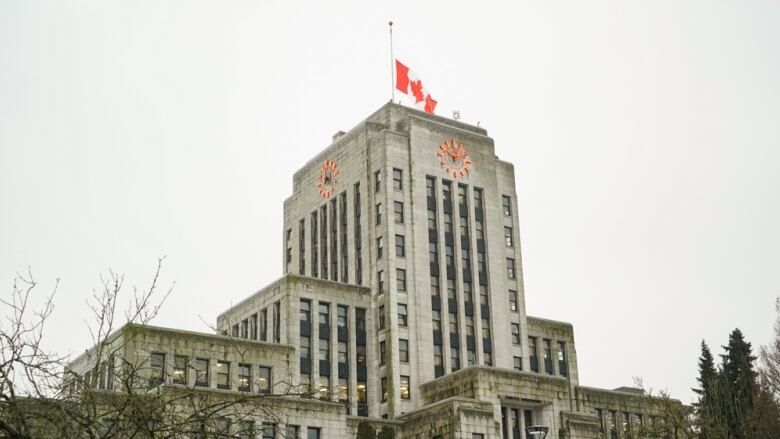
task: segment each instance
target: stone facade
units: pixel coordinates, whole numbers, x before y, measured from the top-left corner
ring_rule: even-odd
[[[361,420],[394,427],[400,437],[485,439],[530,437],[533,430],[546,430],[548,438],[627,438],[638,423],[650,423],[658,414],[651,398],[632,391],[614,391],[580,387],[573,327],[568,323],[528,316],[526,310],[513,165],[496,158],[494,142],[485,129],[388,103],[347,133],[339,132],[331,144],[294,174],[292,195],[285,201],[282,256],[285,276],[219,315],[216,336],[149,327],[124,329],[143,333],[132,343],[133,354],[140,362],[154,352],[225,361],[271,365],[278,384],[298,391],[301,402],[280,424],[315,425],[325,437],[353,437]],[[72,371],[82,374],[89,363],[89,352],[73,363]]]

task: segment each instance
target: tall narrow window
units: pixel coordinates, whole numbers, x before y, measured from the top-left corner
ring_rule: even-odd
[[[512,216],[511,197],[506,195],[502,195],[502,200],[503,214],[506,216]]]
[[[378,285],[378,293],[381,294],[384,292],[384,274],[382,270],[381,270],[377,273]]]
[[[396,281],[397,291],[402,292],[403,292],[407,291],[406,276],[406,270],[404,269],[396,269]]]
[[[517,311],[518,306],[517,305],[517,292],[513,290],[509,290],[509,301],[510,311]]]
[[[285,268],[287,272],[289,270],[289,266],[292,262],[292,244],[291,240],[292,234],[292,229],[288,229],[285,233],[286,260],[286,264]]]
[[[404,339],[399,339],[399,361],[403,363],[408,363],[409,361],[409,351],[408,340]]]
[[[543,339],[543,353],[545,373],[549,374],[553,374],[552,360],[551,347],[551,341],[547,339]]]
[[[386,377],[382,377],[380,381],[381,399],[382,402],[387,402],[388,398],[387,379]]]
[[[528,350],[529,354],[530,370],[533,372],[539,372],[538,356],[537,351],[536,341],[537,341],[536,337],[528,337]]]
[[[378,308],[378,327],[380,330],[385,328],[385,309],[384,305],[380,305]]]
[[[558,347],[557,351],[558,369],[560,376],[568,376],[567,358],[566,351],[566,343],[563,341],[558,341],[557,343]]]
[[[330,258],[331,262],[331,280],[338,281],[339,277],[338,262],[339,258],[338,253],[338,244],[337,240],[338,232],[337,201],[335,198],[330,201],[330,244],[331,254]]]
[[[321,277],[324,279],[328,279],[328,267],[329,269],[328,260],[328,222],[327,203],[320,208],[320,219],[321,231],[320,235],[321,241]]]
[[[195,372],[195,386],[200,387],[209,387],[209,359],[197,358],[193,360],[192,366]]]
[[[260,311],[259,318],[259,339],[262,341],[268,341],[267,334],[267,308]]]
[[[435,377],[437,378],[443,375],[444,371],[443,364],[443,353],[441,345],[434,345],[434,367]]]
[[[507,278],[511,279],[515,279],[516,278],[515,265],[515,260],[512,258],[506,258],[506,264]]]
[[[381,236],[377,238],[376,237],[377,253],[377,259],[381,259],[383,256],[383,249],[384,247],[383,242],[383,237]]]
[[[377,225],[381,225],[382,221],[382,207],[381,203],[377,203],[375,207],[375,224]]]
[[[230,389],[230,362],[218,360],[217,363],[216,378],[217,376],[217,389]]]
[[[514,356],[513,359],[513,365],[514,369],[518,371],[522,371],[522,357]]]
[[[401,169],[394,168],[393,171],[393,184],[394,190],[402,190],[403,188],[403,181],[402,177],[403,173]]]
[[[360,189],[360,183],[356,183],[354,186],[354,218],[355,222],[354,231],[354,240],[355,266],[355,280],[358,285],[362,285],[362,262],[361,249],[362,245],[361,230],[361,212]]]
[[[410,377],[405,375],[400,375],[400,396],[402,400],[408,400],[411,398],[410,389]]]
[[[165,353],[152,353],[150,357],[151,370],[150,374],[149,383],[149,387],[153,387],[159,385],[163,383],[165,379]]]
[[[255,313],[250,317],[250,339],[255,340],[257,340],[258,334],[258,315],[259,314]]]
[[[451,347],[451,371],[454,372],[460,369],[460,361],[459,348],[457,347]]]
[[[386,342],[384,341],[380,341],[379,346],[380,360],[380,364],[383,365],[385,364],[386,356]]]
[[[299,231],[298,229],[299,236],[298,240],[299,248],[299,275],[305,275],[305,220],[301,219],[299,222]]]
[[[345,283],[349,283],[348,254],[348,239],[347,216],[347,193],[345,190],[340,197],[340,208],[339,210],[341,222],[341,239],[340,239],[342,263],[341,270],[341,282]]]
[[[272,384],[271,379],[271,368],[264,366],[259,366],[258,381],[258,391],[262,394],[270,394]]]
[[[238,390],[241,391],[247,392],[251,390],[251,366],[247,364],[238,364]]]
[[[275,343],[280,343],[281,339],[281,318],[280,301],[276,301],[273,306],[273,316],[274,332],[273,337]]]
[[[408,305],[399,303],[398,306],[398,322],[399,326],[403,327],[407,327],[408,323],[407,306]]]
[[[395,223],[404,223],[404,206],[403,202],[398,201],[394,201],[394,219]]]
[[[510,227],[505,226],[504,229],[505,246],[508,247],[513,247],[513,241],[512,228]]]
[[[374,176],[374,184],[375,192],[379,192],[381,189],[381,171],[377,170],[379,171],[375,171]]]
[[[402,235],[395,235],[395,255],[398,257],[405,257],[405,237]]]
[[[512,343],[516,345],[520,345],[521,341],[520,334],[520,325],[517,323],[511,323],[511,329]]]
[[[188,357],[181,355],[176,355],[174,358],[173,383],[175,384],[188,385],[188,376],[187,372],[188,368]]]
[[[311,277],[318,277],[319,270],[318,231],[318,214],[316,210],[311,213],[310,231],[311,245]]]

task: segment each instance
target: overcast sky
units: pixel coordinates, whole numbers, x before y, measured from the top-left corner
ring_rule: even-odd
[[[484,2],[428,2],[108,1],[0,1],[0,287],[7,298],[16,272],[31,267],[45,293],[61,277],[49,340],[50,348],[77,354],[88,346],[86,298],[109,268],[126,274],[128,284],[148,285],[158,256],[167,255],[162,281],[177,285],[155,324],[202,331],[223,310],[282,275],[282,202],[291,192],[292,173],[328,144],[333,132],[350,129],[390,99],[390,63],[387,20],[394,20],[395,56],[415,70],[439,105],[437,113],[446,116],[459,109],[463,122],[480,123],[494,139],[498,156],[515,164],[528,314],[574,323],[581,384],[609,388],[631,384],[633,376],[643,377],[647,386],[666,388],[686,402],[693,396],[700,340],[705,339],[718,354],[732,328],[740,327],[755,347],[770,340],[774,316],[773,301],[780,291],[780,1],[562,1]]]

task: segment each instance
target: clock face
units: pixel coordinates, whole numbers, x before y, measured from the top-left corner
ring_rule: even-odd
[[[336,178],[339,173],[336,164],[333,160],[325,160],[321,166],[319,179],[316,186],[321,197],[326,198],[330,197],[335,187],[336,182]]]
[[[453,178],[461,177],[470,172],[470,167],[472,163],[468,152],[461,143],[454,139],[449,139],[442,142],[439,148],[438,154],[441,166],[445,169],[447,173],[453,176]]]

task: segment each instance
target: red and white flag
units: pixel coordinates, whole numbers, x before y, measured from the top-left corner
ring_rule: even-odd
[[[423,108],[425,112],[430,113],[434,112],[437,102],[431,96],[423,86],[421,80],[406,66],[397,60],[395,60],[396,70],[396,88],[400,91],[412,98],[419,107]]]

